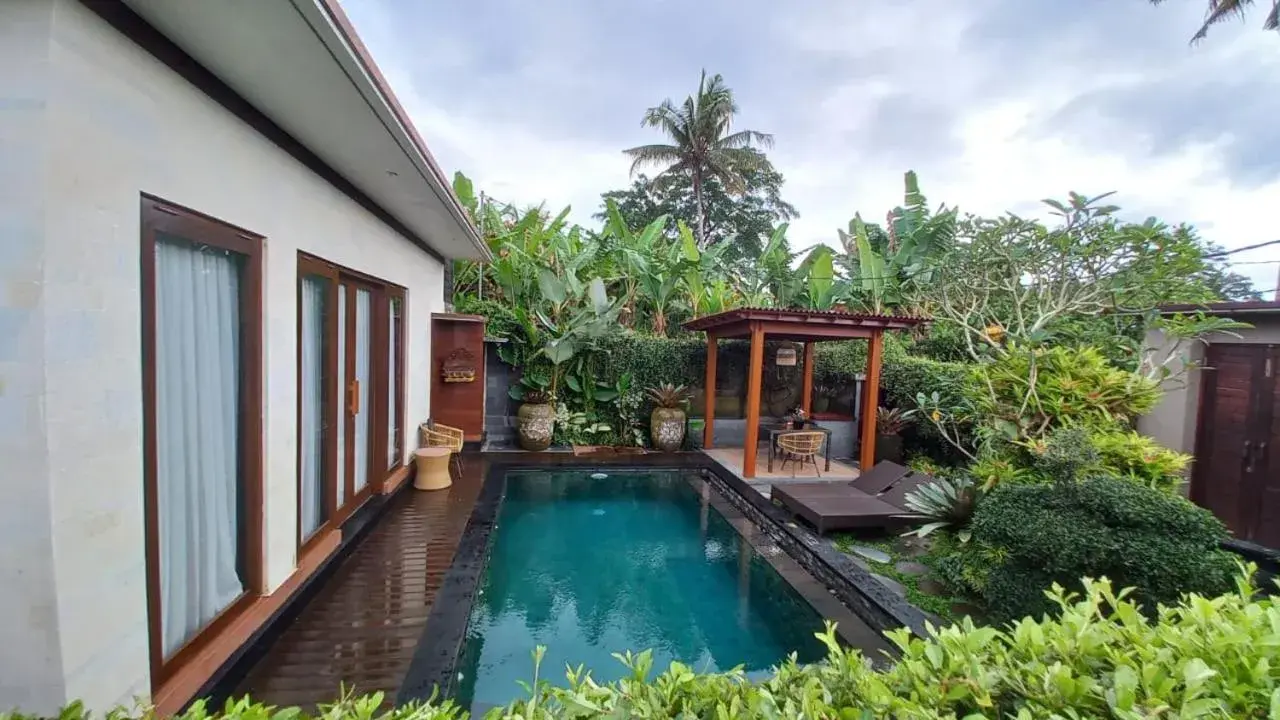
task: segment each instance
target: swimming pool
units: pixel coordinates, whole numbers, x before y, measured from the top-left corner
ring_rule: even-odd
[[[716,509],[701,478],[681,471],[614,472],[600,480],[583,471],[520,471],[507,474],[506,492],[490,542],[486,571],[473,605],[458,666],[457,700],[478,709],[509,702],[524,692],[518,683],[532,680],[531,651],[540,644],[547,648],[540,677],[563,684],[564,665],[585,665],[599,681],[621,678],[625,670],[612,653],[652,649],[655,671],[676,659],[701,671],[727,670],[740,665],[750,674],[763,674],[794,651],[802,663],[820,659],[825,651],[813,635],[824,627],[822,618]]]

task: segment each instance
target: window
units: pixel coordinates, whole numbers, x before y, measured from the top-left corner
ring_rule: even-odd
[[[324,274],[313,272],[304,261],[301,265],[299,287],[299,351],[298,370],[299,416],[299,524],[301,536],[304,540],[313,536],[334,511],[325,489],[334,484],[336,475],[334,459],[328,449],[334,430],[334,408],[331,402],[335,379],[331,373],[333,362],[329,354],[337,349],[333,340],[337,317],[334,309],[332,280]]]
[[[348,517],[402,462],[404,389],[403,374],[403,289],[300,252],[299,257],[298,373],[299,491],[299,543],[303,546],[323,528],[331,527]]]
[[[261,237],[163,201],[144,197],[141,247],[144,417],[144,488],[150,634],[153,683],[158,683],[242,609],[261,590]]]
[[[404,344],[402,336],[403,328],[403,291],[389,294],[388,380],[389,379],[387,400],[389,411],[387,433],[388,470],[393,470],[401,466],[403,462],[404,449],[402,424],[404,415],[403,389],[403,360]]]

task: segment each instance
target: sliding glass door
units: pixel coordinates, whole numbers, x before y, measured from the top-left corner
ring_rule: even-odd
[[[340,523],[400,464],[398,456],[403,440],[398,419],[403,412],[400,338],[403,290],[307,255],[299,257],[299,541],[304,546],[320,529]],[[322,323],[315,319],[320,307],[333,309]]]
[[[299,356],[298,367],[299,416],[299,518],[300,536],[304,541],[312,537],[335,511],[328,488],[336,483],[336,464],[331,450],[337,429],[332,401],[336,379],[332,375],[333,354],[340,351],[333,339],[340,315],[334,305],[334,283],[325,268],[312,266],[303,261],[300,265],[299,298]]]
[[[159,683],[182,655],[190,655],[260,587],[261,516],[260,237],[163,201],[143,198],[142,285],[144,424],[144,498],[146,511],[148,590],[153,681]]]
[[[348,424],[350,443],[348,457],[349,462],[350,492],[359,494],[367,489],[371,473],[370,464],[371,456],[370,417],[375,398],[371,374],[372,332],[372,291],[368,286],[348,285],[349,296],[346,338],[350,343],[346,353],[347,364],[345,373],[350,401],[348,409]]]

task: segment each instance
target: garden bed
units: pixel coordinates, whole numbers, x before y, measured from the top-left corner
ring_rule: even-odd
[[[831,541],[834,547],[870,573],[876,580],[909,603],[925,612],[938,624],[950,624],[966,616],[970,617],[978,624],[983,624],[982,611],[967,599],[953,593],[933,575],[935,556],[931,554],[932,542],[928,539],[888,536],[867,536],[845,533],[833,535]]]

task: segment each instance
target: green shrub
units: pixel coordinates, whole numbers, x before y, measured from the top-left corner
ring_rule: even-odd
[[[1100,464],[1104,471],[1152,487],[1172,492],[1177,490],[1185,480],[1182,474],[1190,461],[1190,456],[1161,446],[1151,438],[1132,431],[1110,430],[1093,433],[1090,438],[1100,457]]]
[[[1073,427],[1065,427],[1053,431],[1044,438],[988,445],[969,468],[969,472],[986,488],[1012,483],[1043,483],[1066,479],[1076,479],[1088,475],[1120,478],[1169,493],[1176,493],[1184,479],[1181,473],[1189,461],[1189,456],[1164,448],[1150,438],[1131,431],[1110,427],[1089,430]]]
[[[647,336],[626,332],[620,332],[596,342],[603,357],[601,380],[610,382],[627,373],[631,373],[633,386],[641,389],[670,383],[690,387],[702,387],[705,381],[706,343],[702,338],[676,339]]]
[[[1253,586],[1241,579],[1235,592],[1214,598],[1193,594],[1148,616],[1123,592],[1113,592],[1110,581],[1084,581],[1082,595],[1067,598],[1056,592],[1051,602],[1059,611],[1053,620],[1024,619],[1007,628],[975,627],[970,621],[937,630],[927,639],[912,639],[902,630],[891,633],[902,657],[887,670],[874,670],[858,650],[841,647],[830,631],[821,636],[830,651],[826,660],[803,667],[790,659],[760,683],[749,682],[741,671],[704,675],[676,662],[654,678],[650,654],[619,656],[632,673],[618,682],[596,683],[584,669],[566,671],[567,688],[534,681],[532,696],[488,713],[492,720],[583,718],[847,719],[1036,718],[1262,718],[1280,713],[1280,650],[1275,628],[1280,625],[1280,599],[1270,595],[1256,599]],[[290,718],[322,717],[332,720],[456,720],[463,713],[452,703],[430,703],[380,711],[381,694],[364,698],[348,697],[315,716],[238,701],[228,703],[223,712],[210,712],[200,703],[178,717],[182,720]],[[538,650],[530,674],[562,676],[560,668],[537,668]],[[61,715],[66,720],[80,720],[84,709],[74,705]],[[0,714],[0,718],[25,720],[25,716]]]
[[[902,354],[886,354],[881,371],[881,387],[884,404],[902,408],[915,408],[917,394],[938,392],[942,402],[952,404],[957,402],[970,366],[961,363],[943,362]],[[944,439],[934,424],[921,420],[909,426],[902,435],[904,447],[909,454],[923,454],[938,462],[951,465],[963,459],[953,445]]]
[[[966,331],[957,324],[944,318],[937,318],[927,328],[923,334],[906,343],[908,352],[915,356],[938,361],[960,363],[972,362],[965,339]]]
[[[1078,577],[1107,577],[1134,589],[1135,600],[1148,607],[1174,600],[1185,591],[1216,593],[1228,588],[1232,560],[1218,545],[1226,536],[1223,526],[1212,514],[1182,498],[1122,479],[1099,477],[1077,482],[999,486],[982,499],[970,524],[972,542],[956,545],[952,561],[943,574],[948,582],[963,581],[964,588],[979,595],[992,618],[1004,620],[1046,612],[1052,605],[1041,593],[1055,583],[1078,590]]]

